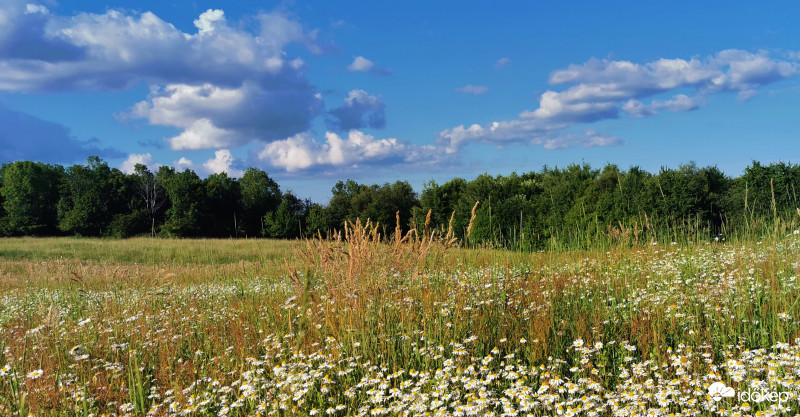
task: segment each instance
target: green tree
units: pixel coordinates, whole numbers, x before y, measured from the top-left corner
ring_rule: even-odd
[[[464,233],[469,217],[469,211],[465,214],[460,212],[460,210],[471,210],[472,206],[466,207],[468,198],[464,198],[462,203],[462,196],[467,186],[468,182],[461,178],[456,178],[439,185],[434,181],[430,181],[424,184],[422,192],[419,198],[419,207],[415,209],[415,215],[419,228],[424,222],[425,217],[430,210],[431,214],[431,227],[444,230],[449,226],[451,215],[455,212],[456,216],[454,220],[454,233],[460,238],[464,238]]]
[[[406,181],[398,181],[392,184],[387,183],[381,186],[360,184],[353,180],[347,180],[346,182],[340,181],[332,188],[332,197],[327,208],[321,212],[314,212],[317,230],[323,230],[341,229],[346,221],[356,221],[356,220],[377,222],[384,229],[384,233],[393,233],[396,220],[396,213],[400,211],[401,228],[405,231],[409,230],[414,208],[419,206],[419,201],[412,187]],[[325,229],[318,223],[323,222],[327,223]]]
[[[109,208],[112,215],[106,234],[113,237],[124,238],[142,234],[150,233],[154,222],[150,222],[145,203],[138,192],[140,178],[135,174],[127,175],[117,169],[112,169],[110,175],[112,194],[109,199],[112,203]]]
[[[633,166],[623,175],[618,185],[619,189],[619,200],[617,204],[620,206],[621,215],[616,218],[610,218],[604,219],[610,224],[615,222],[624,221],[624,219],[648,213],[651,215],[654,213],[654,203],[651,195],[648,194],[647,189],[648,185],[651,181],[652,174],[643,170],[637,166]]]
[[[353,207],[353,201],[362,189],[362,186],[353,180],[349,179],[346,182],[338,181],[332,189],[332,196],[328,204],[327,217],[328,225],[327,229],[333,229],[342,230],[345,220],[349,220],[354,221],[358,216],[358,208]]]
[[[234,179],[229,177],[223,172],[209,175],[203,182],[203,186],[205,193],[205,202],[203,206],[203,222],[201,226],[203,235],[217,237],[238,237],[239,229],[239,223],[242,217],[241,212],[241,195],[240,184]]]
[[[242,218],[242,225],[247,236],[262,236],[265,234],[263,220],[266,213],[275,211],[278,207],[281,201],[281,192],[277,183],[265,172],[259,169],[250,167],[246,170],[243,175],[238,181],[241,191],[241,199],[243,215]]]
[[[385,229],[384,235],[389,236],[394,230],[394,226],[396,222],[396,215],[399,211],[401,230],[406,233],[410,228],[414,209],[419,207],[419,201],[417,195],[407,181],[396,181],[395,183],[389,184],[385,184],[372,192],[371,195],[372,200],[364,213],[359,216],[363,218],[364,216],[377,222]]]
[[[265,233],[267,237],[274,238],[295,238],[300,237],[303,227],[303,220],[305,216],[306,208],[305,203],[294,195],[290,190],[283,194],[282,199],[276,210],[268,213],[265,217]]]
[[[200,225],[201,208],[204,203],[203,183],[196,173],[188,169],[178,173],[171,167],[162,166],[156,176],[157,182],[162,184],[171,204],[166,213],[166,221],[162,228],[162,233],[171,237],[195,237],[203,235]]]
[[[161,182],[167,176],[174,175],[174,169],[170,172],[168,168],[160,177],[153,173],[144,164],[136,164],[134,173],[132,175],[136,179],[135,184],[136,193],[140,197],[149,220],[151,237],[156,237],[156,220],[159,216],[164,205],[168,203],[168,198]]]
[[[8,221],[5,210],[5,205],[4,203],[5,199],[3,196],[1,188],[0,190],[0,236],[5,235],[9,233],[7,222]],[[0,187],[2,187],[3,180],[2,179],[2,169],[0,169]]]
[[[306,235],[313,236],[320,234],[326,236],[332,230],[329,225],[328,212],[325,206],[315,203],[309,203],[307,206],[307,213],[305,231]]]
[[[99,236],[108,231],[108,227],[114,214],[113,210],[119,208],[120,204],[117,200],[120,196],[116,192],[112,178],[112,172],[107,163],[102,161],[96,156],[90,156],[87,165],[74,165],[66,169],[65,180],[62,185],[60,199],[58,203],[58,227],[64,232],[86,236]]]
[[[0,195],[2,195],[5,214],[4,224],[7,229],[5,233],[13,235],[42,235],[55,234],[57,230],[57,203],[59,199],[59,188],[64,176],[64,169],[60,166],[28,161],[20,161],[4,164],[0,169],[0,178],[3,182],[0,186]]]

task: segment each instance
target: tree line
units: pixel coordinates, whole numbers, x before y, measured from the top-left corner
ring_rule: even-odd
[[[418,198],[408,183],[399,181],[393,184],[366,186],[350,181],[337,183],[329,206],[323,206],[298,197],[288,190],[284,190],[265,172],[256,168],[248,168],[240,178],[231,178],[225,173],[212,174],[203,180],[193,170],[176,171],[173,167],[161,166],[154,172],[144,165],[137,164],[133,173],[126,174],[94,156],[88,158],[87,164],[67,167],[30,161],[20,161],[3,164],[0,168],[0,234],[7,236],[43,236],[62,235],[126,237],[141,235],[169,237],[249,237],[294,238],[309,234],[339,229],[346,219],[362,217],[394,224],[395,211],[401,210],[407,230],[412,209],[418,205]]]
[[[634,166],[625,171],[612,164],[596,170],[586,164],[501,176],[481,175],[470,181],[458,177],[440,185],[430,180],[418,195],[406,181],[376,185],[360,184],[352,180],[337,182],[327,205],[316,204],[282,189],[265,171],[249,167],[239,179],[223,173],[213,174],[204,179],[191,170],[178,171],[164,165],[154,172],[139,163],[129,175],[92,156],[85,165],[61,166],[29,161],[7,162],[0,167],[0,234],[7,236],[36,236],[65,235],[127,237],[141,235],[172,237],[251,237],[294,238],[341,229],[346,220],[378,221],[387,236],[393,232],[398,213],[402,231],[426,227],[444,232],[449,228],[467,244],[542,249],[556,242],[585,247],[600,239],[622,241],[670,240],[767,233],[796,224],[800,166],[781,162],[766,165],[753,161],[738,178],[727,177],[715,167],[698,167],[692,163],[673,169],[664,167],[655,175]]]

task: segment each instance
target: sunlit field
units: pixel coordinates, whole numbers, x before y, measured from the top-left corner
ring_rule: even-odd
[[[244,416],[290,415],[619,416],[766,416],[800,412],[800,283],[800,235],[790,233],[761,241],[737,242],[649,243],[601,250],[528,253],[452,247],[458,243],[423,233],[383,242],[374,229],[354,225],[340,240],[276,241],[267,240],[57,239],[0,239],[0,415],[68,416],[215,415]]]

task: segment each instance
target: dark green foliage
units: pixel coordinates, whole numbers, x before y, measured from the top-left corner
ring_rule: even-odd
[[[768,231],[763,226],[765,218],[780,218],[785,223],[798,224],[796,190],[800,183],[800,168],[782,163],[764,167],[757,163],[747,169],[744,176],[731,180],[715,167],[699,168],[692,163],[673,169],[663,169],[655,176],[634,166],[626,172],[613,165],[608,165],[601,170],[595,170],[586,165],[570,165],[564,169],[544,167],[540,172],[495,177],[482,175],[468,182],[458,178],[440,186],[433,182],[427,183],[420,198],[421,206],[417,211],[418,219],[431,209],[433,225],[443,230],[448,226],[446,216],[455,211],[454,230],[459,238],[465,238],[472,208],[476,201],[480,201],[472,227],[469,244],[487,244],[524,248],[548,248],[555,244],[571,247],[589,247],[602,240],[611,241],[643,242],[653,240],[712,238],[722,234],[760,232]]]
[[[356,220],[377,222],[384,228],[383,232],[386,237],[393,233],[396,220],[396,215],[399,211],[401,228],[404,232],[409,230],[414,208],[419,205],[418,199],[411,186],[406,181],[398,181],[392,184],[376,185],[369,185],[359,184],[351,179],[345,182],[339,181],[332,190],[333,195],[328,206],[323,209],[316,209],[314,216],[314,227],[309,230],[310,234],[319,231],[327,231],[335,229],[342,229],[345,221],[356,221]]]
[[[201,229],[203,235],[214,237],[238,237],[240,232],[239,223],[242,217],[242,209],[241,204],[242,196],[239,182],[223,173],[213,174],[203,181],[203,187],[205,191]]]
[[[99,236],[109,234],[109,226],[114,216],[126,213],[129,208],[129,185],[124,175],[119,170],[110,168],[96,156],[88,157],[88,165],[75,165],[66,169],[66,174],[62,184],[58,206],[58,228],[67,233],[85,236]]]
[[[355,220],[358,216],[359,209],[357,206],[359,200],[363,201],[363,198],[359,199],[358,195],[363,192],[364,193],[368,192],[368,187],[360,185],[354,181],[349,179],[345,182],[340,181],[332,188],[332,196],[327,207],[327,224],[325,228],[328,230],[337,229],[341,230],[346,220]]]
[[[19,161],[5,164],[0,169],[0,178],[2,182],[0,193],[3,199],[4,217],[2,224],[5,229],[3,234],[12,235],[52,235],[57,233],[57,211],[56,207],[59,200],[59,188],[64,178],[64,171],[63,167],[28,161]]]
[[[243,175],[238,181],[241,191],[241,201],[242,217],[241,226],[246,236],[261,236],[265,235],[263,220],[266,213],[276,211],[281,201],[281,192],[278,184],[263,171],[255,168],[248,168]]]
[[[409,231],[413,208],[419,205],[418,198],[412,187],[406,181],[398,181],[391,184],[385,184],[379,187],[371,187],[373,190],[370,201],[364,212],[360,213],[359,217],[364,221],[364,217],[376,221],[385,228],[384,235],[389,236],[394,230],[394,226],[397,221],[395,216],[399,211],[401,229],[404,232]]]
[[[265,228],[265,236],[273,238],[296,238],[300,237],[303,230],[302,220],[306,215],[306,204],[288,190],[282,197],[281,201],[275,211],[267,213],[264,220]]]
[[[112,219],[108,227],[108,231],[107,235],[116,238],[126,238],[150,233],[150,225],[148,213],[143,208],[129,213],[120,213],[115,215]]]
[[[315,236],[322,235],[327,235],[331,230],[329,227],[330,222],[328,219],[328,211],[325,206],[315,203],[309,203],[306,208],[308,214],[306,218],[305,233],[307,235],[311,235]]]
[[[426,216],[428,211],[431,210],[431,222],[430,226],[437,229],[443,229],[448,226],[451,215],[456,209],[456,205],[459,201],[467,183],[464,179],[457,178],[447,182],[440,186],[434,181],[430,181],[424,185],[423,191],[420,197],[420,207],[417,211],[417,217],[420,218]]]
[[[156,175],[158,183],[162,184],[171,205],[166,211],[166,221],[161,229],[161,233],[170,237],[198,237],[204,234],[201,228],[201,207],[204,202],[203,181],[192,171],[187,169],[182,172],[176,172],[173,168],[162,166]]]
[[[444,234],[453,215],[453,232],[469,245],[490,245],[532,250],[552,248],[581,248],[607,244],[641,244],[646,242],[707,239],[785,233],[800,227],[798,192],[800,185],[800,166],[784,163],[764,165],[754,161],[739,178],[730,179],[715,167],[698,168],[693,162],[674,169],[663,168],[655,175],[634,166],[625,171],[612,164],[596,170],[585,164],[505,176],[481,175],[470,181],[457,178],[440,185],[430,180],[419,197],[407,182],[366,185],[350,180],[337,182],[327,206],[302,200],[290,192],[282,193],[277,183],[264,171],[250,167],[239,180],[215,173],[203,180],[190,170],[179,172],[163,166],[154,174],[141,164],[128,176],[92,156],[86,165],[76,165],[66,168],[27,161],[4,164],[0,170],[0,233],[7,235],[52,235],[60,232],[79,235],[124,237],[146,234],[180,237],[254,237],[291,238],[343,229],[344,221],[371,220],[380,224],[385,237],[395,232],[395,213],[399,213],[402,232],[414,227],[421,229],[430,210],[430,226]],[[466,236],[472,208],[479,201],[469,240]]]
[[[159,178],[145,166],[141,164],[136,164],[134,173],[130,178],[130,186],[138,197],[139,207],[144,207],[144,211],[147,215],[149,222],[149,229],[151,237],[156,237],[156,221],[162,219],[164,214],[162,208],[168,201],[163,185],[160,181],[163,177]]]

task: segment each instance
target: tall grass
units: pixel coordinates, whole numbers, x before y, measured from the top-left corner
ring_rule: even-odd
[[[540,404],[535,415],[559,414],[601,391],[609,400],[598,415],[613,415],[611,401],[624,402],[634,386],[650,378],[658,389],[670,388],[688,397],[684,403],[676,399],[664,410],[689,415],[713,415],[713,409],[692,410],[691,398],[705,398],[703,385],[719,379],[738,388],[759,378],[769,380],[754,361],[743,381],[725,364],[732,359],[747,364],[774,349],[800,337],[800,285],[797,281],[800,236],[779,227],[764,239],[716,241],[689,236],[672,246],[673,237],[651,239],[645,222],[633,244],[611,241],[582,249],[538,253],[459,247],[449,231],[435,231],[423,225],[404,234],[398,224],[392,237],[382,236],[376,223],[348,223],[340,234],[294,242],[213,240],[189,241],[142,239],[123,241],[69,239],[0,240],[0,371],[0,414],[71,415],[267,415],[272,411],[279,414],[378,414],[392,400],[373,401],[375,395],[397,389],[412,395],[411,383],[431,408],[440,396],[477,407],[479,396],[512,396],[507,390],[527,387]],[[636,401],[660,408],[654,394],[629,400],[636,411]],[[775,375],[790,375],[791,361],[775,365]],[[637,235],[628,225],[620,225],[620,234]],[[486,405],[485,411],[502,412],[504,405]],[[457,405],[437,407],[456,415]],[[473,378],[485,392],[469,387]],[[507,380],[510,371],[526,376]]]
[[[465,232],[465,244],[469,247],[491,247],[525,251],[564,251],[621,248],[629,248],[651,244],[688,244],[724,240],[739,242],[748,242],[762,240],[773,240],[800,228],[800,219],[794,209],[780,211],[776,209],[768,216],[756,216],[752,214],[735,219],[723,218],[714,224],[697,216],[680,218],[666,217],[645,213],[613,223],[604,222],[595,217],[582,217],[574,224],[539,230],[525,226],[506,229],[498,227],[488,231],[488,235],[478,239],[471,235],[471,226]],[[475,217],[475,210],[473,209],[470,226]],[[489,218],[488,223],[498,223]]]

